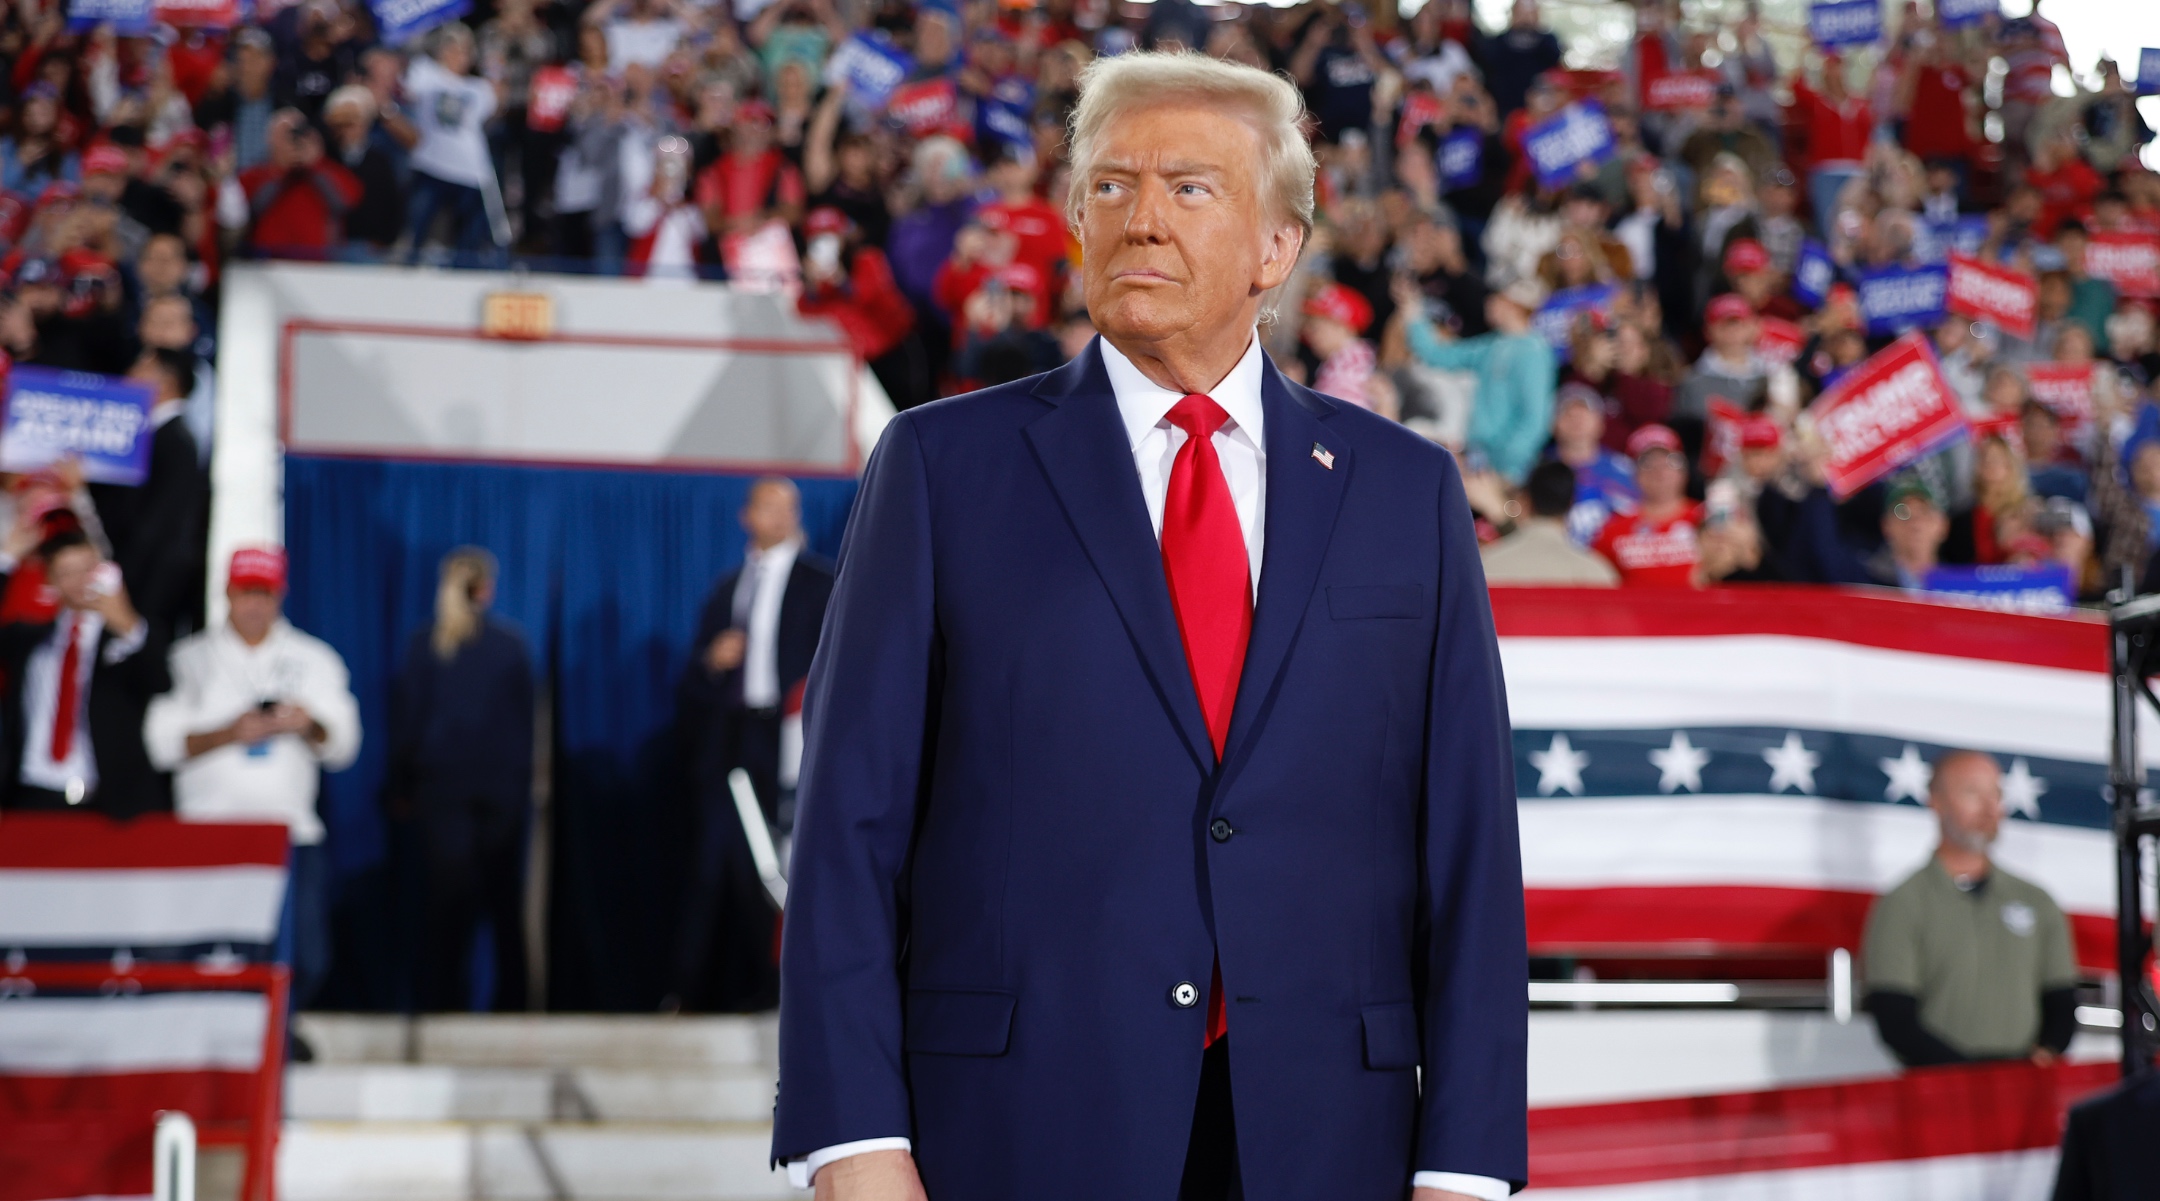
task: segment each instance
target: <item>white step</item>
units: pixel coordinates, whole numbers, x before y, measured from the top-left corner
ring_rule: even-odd
[[[576,1124],[342,1123],[287,1122],[278,1154],[280,1201],[426,1201],[547,1201],[562,1195],[585,1201],[764,1201],[808,1198],[767,1167],[771,1129],[761,1124]]]
[[[775,1088],[772,1071],[765,1067],[714,1067],[687,1071],[605,1068],[495,1068],[421,1064],[319,1063],[296,1066],[286,1074],[285,1111],[288,1118],[323,1121],[588,1121],[733,1122],[770,1120]]]
[[[298,1025],[321,1063],[422,1063],[485,1067],[606,1067],[680,1070],[694,1068],[769,1065],[776,1061],[776,1019],[772,1016],[681,1016],[452,1014],[408,1019],[396,1016],[337,1014],[304,1014]]]

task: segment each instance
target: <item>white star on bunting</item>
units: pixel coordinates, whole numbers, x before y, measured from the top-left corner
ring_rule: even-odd
[[[1659,788],[1663,792],[1670,793],[1682,788],[1694,792],[1701,792],[1701,772],[1710,760],[1710,752],[1693,746],[1684,731],[1676,730],[1668,747],[1650,751],[1647,758],[1660,770]]]
[[[1538,792],[1542,797],[1562,791],[1579,796],[1583,793],[1582,771],[1591,763],[1588,754],[1573,749],[1566,733],[1554,732],[1548,750],[1531,752],[1528,756],[1529,762],[1539,771]]]
[[[1916,747],[1906,743],[1899,758],[1878,760],[1879,766],[1888,778],[1885,789],[1885,799],[1894,803],[1902,799],[1909,799],[1917,804],[1925,805],[1932,775],[1932,768],[1920,755]]]
[[[2035,820],[2040,820],[2039,798],[2047,793],[2049,787],[2046,779],[2033,776],[2026,758],[2014,758],[2010,771],[2004,774],[2001,780],[2001,791],[2006,812]]]
[[[1762,750],[1762,757],[1772,770],[1769,792],[1779,793],[1789,786],[1804,794],[1815,793],[1814,773],[1821,763],[1821,755],[1807,749],[1797,732],[1788,731],[1781,746]]]

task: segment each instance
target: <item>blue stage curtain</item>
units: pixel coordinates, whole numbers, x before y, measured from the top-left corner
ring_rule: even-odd
[[[407,642],[431,621],[438,563],[451,548],[472,543],[490,549],[503,564],[494,613],[524,631],[554,713],[549,1002],[556,1009],[638,1010],[651,1007],[666,990],[685,817],[678,779],[673,697],[701,605],[718,579],[741,562],[745,539],[736,518],[754,476],[290,457],[286,461],[286,536],[291,557],[290,618],[337,649],[351,670],[365,730],[362,754],[352,769],[326,777],[322,804],[336,884],[337,961],[322,1004],[382,1010],[407,1006],[419,879],[403,833],[379,809],[390,681]],[[857,486],[853,479],[798,479],[810,548],[834,554]]]

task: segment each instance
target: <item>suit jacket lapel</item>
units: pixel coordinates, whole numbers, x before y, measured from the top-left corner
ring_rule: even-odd
[[[1314,392],[1287,384],[1269,361],[1263,367],[1262,386],[1266,448],[1265,544],[1253,626],[1226,749],[1225,762],[1235,757],[1261,720],[1305,614],[1330,541],[1343,492],[1354,469],[1353,450],[1345,438],[1330,437],[1324,423],[1337,406]],[[1333,455],[1332,465],[1324,465],[1315,454],[1316,445]]]
[[[1156,540],[1141,490],[1131,445],[1098,350],[1094,345],[1038,384],[1034,394],[1054,406],[1025,427],[1026,435],[1089,559],[1106,586],[1158,695],[1198,762],[1213,768],[1213,750],[1187,664]]]

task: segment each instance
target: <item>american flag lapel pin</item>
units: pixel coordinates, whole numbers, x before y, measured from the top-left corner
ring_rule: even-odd
[[[1313,444],[1311,453],[1312,458],[1331,471],[1334,467],[1335,455],[1317,442]]]

